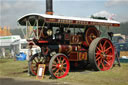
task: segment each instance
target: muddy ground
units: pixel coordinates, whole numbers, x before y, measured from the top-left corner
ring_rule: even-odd
[[[53,81],[49,82],[42,81],[36,80],[27,80],[20,78],[9,78],[5,77],[7,78],[0,78],[0,85],[68,85],[70,84],[65,83],[51,82]]]

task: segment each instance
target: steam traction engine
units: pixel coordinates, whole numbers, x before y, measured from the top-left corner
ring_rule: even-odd
[[[52,15],[52,12],[47,10],[47,14],[38,14],[36,13],[28,14],[22,17],[18,20],[19,25],[23,26],[22,27],[22,28],[26,27],[26,36],[29,42],[30,46],[34,45],[38,45],[42,51],[34,55],[32,55],[29,61],[29,68],[32,75],[37,75],[37,69],[39,64],[46,64],[48,68],[51,75],[56,78],[60,78],[65,77],[68,73],[70,69],[71,64],[75,64],[79,62],[83,62],[87,65],[90,64],[95,70],[100,71],[105,71],[110,69],[113,65],[115,58],[115,51],[114,47],[112,43],[109,39],[100,37],[101,32],[100,34],[99,28],[103,27],[101,26],[108,27],[119,27],[121,23],[111,20],[102,20],[87,18],[70,17],[62,16]]]

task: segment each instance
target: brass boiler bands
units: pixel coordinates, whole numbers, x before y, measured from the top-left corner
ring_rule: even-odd
[[[73,51],[77,51],[79,48],[79,46],[71,45],[59,45],[59,53],[64,53],[68,54]]]

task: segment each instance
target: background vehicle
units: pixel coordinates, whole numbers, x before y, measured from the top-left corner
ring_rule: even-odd
[[[115,43],[114,45],[116,48],[117,52],[120,57],[124,56],[122,55],[120,55],[120,53],[121,51],[126,52],[128,51],[128,43],[126,42],[124,43]],[[125,55],[125,54],[124,53],[124,55]],[[127,54],[127,56],[128,56],[128,55]]]
[[[29,56],[31,55],[30,50],[29,48],[28,50],[29,46],[28,48],[28,43],[26,39],[20,39],[13,41],[11,44],[11,52],[12,56],[17,57],[16,55],[20,55],[18,54],[23,53],[26,55],[26,59],[29,60]],[[31,49],[33,55],[40,52],[40,48],[38,46],[34,45]]]

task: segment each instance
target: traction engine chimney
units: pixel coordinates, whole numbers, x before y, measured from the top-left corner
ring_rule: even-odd
[[[50,0],[46,0],[46,14],[53,15],[53,3],[52,2],[54,1]]]

